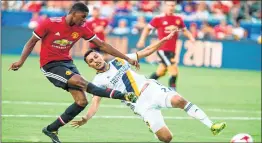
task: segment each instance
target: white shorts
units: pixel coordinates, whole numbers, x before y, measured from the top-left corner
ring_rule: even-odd
[[[160,84],[155,80],[148,80],[149,85],[148,86],[141,94],[136,103],[135,107],[134,112],[140,115],[143,119],[145,123],[149,126],[151,130],[155,133],[160,129],[166,125],[160,109],[163,108],[171,108],[171,98],[174,96],[178,95],[178,93],[170,88],[167,87]]]

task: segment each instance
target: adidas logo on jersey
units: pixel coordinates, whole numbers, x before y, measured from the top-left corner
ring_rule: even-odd
[[[60,36],[60,33],[58,32],[54,35],[59,36]]]

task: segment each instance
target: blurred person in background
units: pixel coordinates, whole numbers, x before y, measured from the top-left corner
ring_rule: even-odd
[[[23,0],[19,1],[1,1],[2,6],[1,9],[2,10],[10,10],[21,11],[23,7],[23,6],[27,3]]]
[[[23,7],[23,10],[31,12],[40,12],[41,9],[44,2],[42,1],[31,1],[27,2]]]
[[[197,24],[193,22],[190,24],[189,31],[190,31],[192,35],[195,39],[198,38],[198,31]]]
[[[145,45],[145,41],[147,37],[152,29],[156,29],[157,31],[158,39],[160,39],[168,35],[172,30],[176,29],[180,29],[184,32],[182,33],[194,43],[195,39],[192,35],[187,29],[182,18],[174,14],[175,6],[176,6],[176,2],[172,1],[165,1],[163,7],[163,11],[164,13],[153,18],[150,22],[144,29],[138,42],[137,45],[138,48],[143,48]],[[176,88],[176,84],[178,73],[178,67],[177,65],[179,61],[180,48],[176,48],[176,42],[178,38],[178,33],[175,33],[174,37],[173,38],[162,45],[157,52],[158,55],[161,60],[161,64],[160,62],[158,68],[150,77],[150,78],[155,79],[157,79],[163,76],[168,72],[170,76],[169,81],[169,87]]]
[[[226,20],[221,20],[220,23],[221,24],[219,24],[214,27],[215,37],[216,39],[221,40],[226,39],[230,39],[228,38],[232,35],[231,31],[230,27],[231,29],[230,25],[228,25]]]
[[[208,20],[209,16],[209,11],[208,13],[206,2],[204,1],[199,1],[196,6],[195,19],[198,20],[202,20],[200,21],[207,20]]]
[[[160,2],[156,1],[142,0],[141,2],[140,0],[138,6],[140,11],[146,13],[152,13],[156,11],[157,11],[158,7],[160,6]]]
[[[108,25],[108,20],[104,17],[100,16],[100,11],[99,7],[95,6],[92,10],[92,16],[88,19],[87,19],[86,23],[89,29],[93,31],[97,36],[99,39],[104,41],[106,40],[106,36],[109,32],[111,28]],[[106,61],[109,59],[108,54],[104,53],[105,52],[100,51],[100,47],[97,47],[97,45],[93,43],[90,43],[89,46],[91,48],[102,53]]]
[[[215,37],[214,30],[207,21],[203,21],[201,25],[201,26],[200,30],[198,34],[198,38],[203,39],[210,39],[211,37],[211,39]]]
[[[34,29],[40,24],[44,21],[46,20],[47,16],[46,14],[42,15],[39,15],[39,12],[33,12],[32,17],[30,20],[29,25],[28,23],[28,27],[31,29]]]
[[[130,13],[132,8],[131,6],[132,6],[129,1],[119,0],[121,1],[117,1],[115,5],[116,5],[115,9],[115,13],[121,15],[126,15]]]
[[[127,25],[128,23],[126,22],[129,22],[125,19],[120,19],[118,22],[118,23],[117,27],[113,28],[112,33],[117,35],[121,35],[128,34],[130,33],[130,29]]]
[[[134,22],[132,26],[132,34],[135,34],[142,33],[142,31],[147,24],[146,20],[144,16],[138,16],[137,19],[138,20]]]
[[[238,19],[234,24],[232,29],[232,33],[235,40],[245,39],[243,38],[247,37],[247,33],[244,28],[243,29],[240,25],[240,19]]]

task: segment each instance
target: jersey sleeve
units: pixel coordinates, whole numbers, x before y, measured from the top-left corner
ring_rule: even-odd
[[[127,54],[125,55],[131,59],[136,60],[138,60],[138,56],[137,53],[133,53],[131,54]]]
[[[34,35],[39,39],[41,39],[47,34],[48,30],[48,29],[50,25],[51,24],[49,19],[47,19],[45,20],[37,26],[33,32]]]
[[[181,18],[179,18],[181,22],[180,23],[180,27],[181,29],[185,29],[186,27],[183,19]]]
[[[158,18],[153,18],[149,23],[148,25],[151,29],[156,28],[158,28],[159,23]]]
[[[84,31],[82,31],[83,33],[82,39],[83,38],[88,41],[90,41],[94,39],[95,37],[96,39],[96,34],[88,28],[88,24],[85,24],[85,25],[82,30]]]

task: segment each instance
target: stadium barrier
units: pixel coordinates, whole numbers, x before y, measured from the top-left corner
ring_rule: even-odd
[[[261,71],[261,45],[254,41],[249,40],[235,41],[221,41],[201,40],[197,40],[194,44],[187,40],[182,38],[177,41],[177,48],[181,48],[180,59],[179,64],[185,66],[216,68],[243,69]],[[9,26],[2,26],[2,54],[20,54],[25,43],[30,38],[32,34],[32,30],[25,28]],[[136,44],[140,35],[133,35],[109,35],[106,41],[119,50],[124,53],[137,51]],[[81,40],[76,43],[74,47],[71,51],[72,56],[82,58],[83,54],[88,48],[88,41]],[[155,53],[145,59],[140,60],[143,62],[148,62],[152,63],[157,61],[158,58]],[[146,46],[147,45],[153,42],[158,39],[154,36],[150,36],[146,42]],[[40,51],[40,43],[39,41],[34,49],[33,54],[37,55]]]

